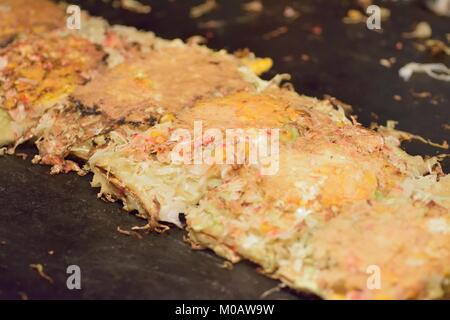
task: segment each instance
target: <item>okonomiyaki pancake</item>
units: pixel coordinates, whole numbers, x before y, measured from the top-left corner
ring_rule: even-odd
[[[365,129],[353,118],[347,118],[342,107],[331,100],[320,100],[300,95],[279,84],[280,75],[268,83],[257,77],[273,64],[271,58],[259,59],[245,50],[233,56],[223,51],[215,52],[205,47],[157,38],[154,34],[123,26],[110,26],[105,20],[83,13],[81,30],[66,30],[64,7],[45,0],[0,0],[0,146],[14,146],[34,137],[40,154],[33,161],[52,166],[52,173],[92,170],[94,176],[91,186],[100,188],[99,196],[111,201],[121,200],[126,210],[135,211],[148,222],[141,229],[164,231],[172,224],[186,228],[192,247],[210,249],[233,263],[245,259],[256,263],[262,272],[295,290],[311,292],[328,299],[437,299],[446,295],[450,288],[450,175],[444,175],[436,158],[411,157],[399,147],[402,136],[389,127],[379,127],[377,131]],[[270,155],[258,150],[268,162],[251,163],[252,147],[261,141],[269,143]],[[67,158],[71,156],[87,161],[86,170]],[[227,135],[231,129],[245,134],[233,136],[229,145]],[[234,163],[239,156],[232,152],[241,150],[244,162]]]
[[[64,101],[67,96],[77,87],[85,84],[102,69],[111,68],[120,64],[126,59],[137,59],[152,50],[154,46],[162,45],[168,41],[154,37],[154,33],[138,31],[134,28],[122,26],[110,26],[107,22],[100,18],[91,17],[83,12],[83,22],[81,30],[72,31],[64,30],[58,30],[48,34],[34,35],[25,35],[0,51],[1,60],[4,65],[0,72],[3,87],[0,92],[3,97],[4,103],[0,109],[0,115],[3,126],[0,136],[0,145],[18,144],[34,136],[28,129],[34,125],[44,111]],[[26,115],[17,117],[17,113],[26,106]],[[35,78],[29,79],[22,74],[33,73]],[[20,101],[21,97],[26,103]]]
[[[41,120],[34,133],[39,139],[37,143],[40,153],[40,163],[54,165],[53,172],[68,171],[74,164],[62,161],[67,155],[72,154],[83,159],[88,159],[92,152],[105,138],[101,136],[115,128],[121,127],[122,132],[142,131],[161,121],[171,119],[173,115],[184,108],[190,108],[200,98],[222,96],[232,92],[250,90],[255,86],[246,80],[238,59],[221,52],[216,52],[197,46],[189,46],[176,42],[154,49],[143,58],[125,62],[99,76],[85,86],[79,87],[71,96],[70,101],[59,108],[50,110]]]
[[[444,245],[449,239],[450,233],[448,215],[450,208],[449,176],[438,175],[432,171],[434,160],[425,161],[419,157],[412,157],[400,150],[393,140],[348,121],[320,121],[320,117],[308,116],[301,121],[294,135],[290,129],[286,140],[280,146],[280,168],[278,174],[262,176],[254,166],[236,167],[222,175],[201,199],[199,206],[187,206],[186,217],[190,237],[196,247],[204,246],[235,263],[244,257],[261,266],[264,272],[275,278],[279,278],[289,286],[302,291],[310,291],[327,298],[436,298],[442,296],[449,270],[449,248]],[[367,267],[377,265],[386,277],[380,289],[373,291],[367,288]],[[423,268],[408,280],[401,277],[403,272],[413,274],[416,262]],[[397,230],[395,241],[389,236]],[[212,111],[207,118],[214,122]],[[390,260],[396,253],[400,253],[394,260]],[[435,231],[425,230],[430,225]],[[313,116],[315,112],[303,110]]]
[[[34,35],[26,37],[11,44],[0,51],[0,55],[3,65],[0,71],[1,83],[0,89],[1,109],[0,113],[2,124],[0,136],[2,145],[10,144],[22,139],[27,130],[31,128],[45,111],[66,98],[76,87],[89,81],[97,69],[102,63],[105,53],[94,44],[82,38],[71,34],[63,35],[56,32],[50,34]]]
[[[231,165],[189,165],[173,163],[169,157],[175,143],[171,139],[171,133],[176,129],[182,128],[193,132],[194,121],[203,121],[205,129],[210,128],[222,130],[226,128],[271,128],[275,126],[282,129],[282,139],[287,143],[301,132],[311,120],[322,124],[348,122],[343,112],[335,110],[331,104],[295,94],[289,91],[275,88],[268,88],[260,92],[239,92],[225,97],[201,100],[192,108],[185,109],[178,113],[174,121],[161,124],[143,133],[133,136],[129,139],[115,138],[116,142],[96,152],[89,162],[91,169],[95,173],[93,185],[101,188],[100,194],[113,199],[122,199],[126,210],[138,210],[142,216],[150,218],[153,225],[160,221],[170,222],[180,226],[179,214],[185,212],[188,206],[196,205],[210,187],[220,182],[224,173],[230,171]],[[210,144],[211,151],[224,146]],[[203,144],[201,140],[192,141],[193,144]]]
[[[279,268],[275,273],[275,277],[281,278],[290,286],[299,290],[308,288],[326,298],[333,299],[435,299],[442,298],[449,293],[450,257],[450,249],[448,245],[450,238],[449,200],[450,196],[450,176],[438,178],[431,176],[405,181],[400,188],[369,202],[356,202],[343,207],[340,213],[325,223],[317,223],[304,235],[286,247],[289,252],[287,259],[280,259]],[[379,287],[368,287],[368,280],[373,271],[379,271]]]
[[[287,229],[293,232],[299,227],[295,225],[297,215],[314,210],[325,210],[331,215],[342,205],[356,201],[374,199],[377,193],[389,190],[400,181],[403,175],[388,159],[384,151],[385,147],[383,137],[375,132],[367,130],[347,119],[342,110],[334,110],[330,103],[300,96],[290,91],[282,95],[277,91],[253,96],[229,98],[227,111],[215,112],[214,107],[204,108],[205,114],[199,118],[215,125],[223,124],[228,127],[226,118],[236,118],[239,127],[262,126],[277,127],[282,129],[279,159],[279,170],[276,174],[263,176],[255,166],[235,167],[227,172],[226,183],[210,190],[200,202],[199,208],[188,211],[187,221],[196,237],[201,233],[200,237],[209,235],[214,239],[221,239],[216,243],[219,247],[226,240],[244,243],[242,237],[238,240],[227,233],[217,235],[214,222],[231,220],[242,215],[241,221],[247,228],[247,222],[260,219],[267,220],[263,223],[248,223],[258,229],[262,225],[261,229],[276,238],[283,233],[282,229]],[[230,247],[235,247],[238,243],[233,243]],[[213,213],[207,212],[210,207]]]
[[[36,34],[48,32],[65,26],[66,20],[66,14],[64,8],[48,0],[0,0],[0,48],[12,42],[19,34]]]
[[[83,37],[90,41],[102,46],[109,55],[109,65],[116,65],[123,61],[124,57],[134,56],[137,51],[145,52],[146,48],[150,47],[156,42],[156,38],[152,32],[145,31],[140,31],[132,27],[117,25],[110,26],[108,22],[102,18],[90,16],[87,12],[81,10],[81,22],[80,29],[68,29],[66,23],[68,16],[66,12],[64,4],[57,4],[48,0],[0,0],[0,47],[4,47],[14,40],[34,34],[48,33],[57,30],[63,33],[69,33]],[[157,40],[164,42],[161,38]]]
[[[191,237],[195,244],[213,249],[216,253],[234,262],[243,258],[251,260],[263,267],[263,272],[286,283],[289,287],[302,291],[309,291],[328,299],[422,299],[441,298],[448,290],[448,282],[450,251],[448,244],[450,235],[449,206],[449,176],[440,177],[438,183],[436,175],[419,178],[408,178],[385,194],[379,192],[370,200],[357,200],[327,209],[317,204],[297,204],[305,199],[292,198],[292,193],[283,198],[271,199],[272,193],[256,175],[246,171],[209,192],[201,202],[200,207],[188,210],[186,217]],[[374,289],[367,286],[369,275],[368,270],[374,267],[380,271],[380,287]]]

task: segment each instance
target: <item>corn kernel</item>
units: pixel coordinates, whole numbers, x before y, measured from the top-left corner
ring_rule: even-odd
[[[157,138],[155,137],[165,136],[165,132],[159,130],[155,130],[150,132],[150,137]]]
[[[170,113],[168,113],[161,117],[160,122],[161,123],[171,122],[175,120],[176,119],[174,115]]]
[[[273,64],[273,60],[270,58],[255,58],[257,59],[249,60],[243,60],[244,64],[252,70],[258,76],[266,72],[272,68]]]

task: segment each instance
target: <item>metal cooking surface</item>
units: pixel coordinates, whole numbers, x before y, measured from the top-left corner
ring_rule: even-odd
[[[150,234],[141,240],[118,233],[117,226],[128,228],[143,222],[122,211],[119,204],[111,204],[96,200],[96,190],[89,187],[89,177],[81,178],[73,174],[51,177],[47,167],[30,165],[30,157],[25,161],[17,157],[0,157],[0,298],[19,299],[21,291],[30,298],[169,299],[256,299],[279,283],[258,274],[250,263],[240,263],[230,271],[223,268],[223,260],[206,251],[193,251],[183,240],[183,231],[174,230],[162,235]],[[349,8],[355,8],[351,1],[312,0],[304,1],[264,1],[265,11],[261,14],[249,14],[241,9],[243,1],[219,1],[220,7],[209,14],[194,20],[189,17],[189,9],[202,1],[145,1],[152,6],[152,12],[146,16],[119,9],[114,9],[100,1],[74,1],[95,15],[101,15],[113,23],[119,23],[153,31],[161,37],[185,39],[198,33],[209,38],[208,45],[216,49],[225,48],[231,51],[248,47],[259,56],[271,56],[275,62],[273,70],[264,77],[269,78],[278,73],[291,73],[296,88],[299,92],[318,97],[330,94],[352,105],[359,120],[366,126],[373,121],[383,124],[389,119],[399,121],[399,128],[439,142],[449,138],[449,131],[442,125],[450,124],[449,91],[448,83],[437,81],[423,75],[416,75],[406,83],[397,74],[398,68],[411,61],[449,63],[449,57],[432,57],[415,49],[412,41],[403,39],[400,33],[408,31],[419,21],[428,21],[433,28],[433,38],[444,39],[450,20],[433,15],[418,4],[381,4],[391,9],[391,18],[382,24],[385,30],[381,33],[368,30],[364,24],[346,25],[341,22]],[[82,274],[82,291],[69,291],[66,287],[66,267],[72,264],[80,265]],[[442,150],[416,143],[410,143],[405,146],[410,153],[433,155]],[[55,283],[51,284],[37,275],[28,265],[41,263]],[[269,295],[269,298],[295,299],[311,297],[284,290]],[[282,15],[286,4],[302,12],[298,19],[291,21]],[[397,61],[390,69],[380,66],[379,59],[396,57]],[[281,27],[288,28],[286,33],[266,41],[268,33]],[[415,97],[413,93],[429,91],[433,99]],[[221,28],[206,28],[211,21],[221,24]],[[395,48],[397,40],[404,44],[402,51]],[[25,152],[33,153],[33,146],[24,146]],[[319,28],[323,33],[319,36],[312,34]],[[393,95],[402,96],[401,101],[394,101]],[[308,55],[310,60],[302,59],[302,55]],[[449,160],[444,169],[449,172]]]

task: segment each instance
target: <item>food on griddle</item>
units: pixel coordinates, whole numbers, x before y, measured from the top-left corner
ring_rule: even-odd
[[[276,272],[275,277],[283,279],[289,286],[299,289],[312,285],[312,291],[330,299],[435,299],[443,297],[448,290],[450,251],[448,244],[450,240],[450,224],[449,213],[450,183],[449,176],[438,179],[435,175],[425,177],[405,179],[400,188],[379,196],[376,200],[351,203],[343,207],[341,213],[326,223],[320,223],[288,247],[289,255],[279,261],[281,266]],[[370,281],[374,271],[379,273],[379,287],[370,287]],[[311,218],[311,223],[316,222]]]
[[[101,65],[104,54],[96,45],[80,37],[71,34],[63,35],[56,33],[27,36],[11,44],[0,51],[0,56],[4,63],[3,67],[0,71],[1,81],[0,93],[1,105],[1,120],[6,125],[2,127],[2,137],[0,141],[1,145],[15,143],[27,138],[26,133],[38,120],[45,111],[65,99],[77,86],[87,82],[91,79],[92,73]]]
[[[181,225],[178,213],[185,212],[190,238],[194,244],[210,248],[220,255],[235,263],[244,257],[262,266],[266,274],[279,279],[296,289],[309,291],[327,298],[434,298],[442,296],[447,274],[450,249],[444,245],[450,240],[448,213],[449,204],[448,179],[429,172],[434,162],[410,156],[399,149],[397,140],[363,128],[358,124],[346,119],[343,110],[336,111],[331,103],[297,95],[293,92],[268,87],[260,93],[239,93],[222,98],[200,101],[192,108],[181,111],[173,123],[157,126],[125,143],[121,140],[95,153],[90,162],[94,174],[94,185],[101,186],[101,193],[107,197],[122,199],[127,210],[138,210],[154,229],[161,229],[160,221]],[[263,176],[257,167],[224,165],[188,165],[172,163],[167,155],[171,150],[170,131],[180,127],[192,130],[193,121],[203,121],[204,128],[265,128],[278,127],[283,129],[279,173],[273,176]],[[368,276],[366,269],[374,264],[387,272],[381,289],[370,291],[366,286]],[[418,263],[421,267],[413,277],[403,282],[397,282],[402,273],[413,273]],[[397,228],[399,235],[393,242],[386,237]],[[389,259],[397,250],[402,250],[394,260]],[[414,243],[414,249],[408,249],[409,243]],[[389,264],[395,261],[395,269]]]
[[[88,22],[80,32],[63,31],[58,24],[45,24],[47,16],[35,12],[32,19],[4,20],[8,27],[1,37],[13,35],[0,53],[0,145],[14,145],[34,136],[40,153],[34,161],[51,165],[53,173],[81,170],[76,163],[64,159],[71,155],[85,161],[94,175],[92,186],[101,188],[99,194],[110,201],[121,200],[126,210],[136,210],[147,222],[145,229],[163,231],[172,224],[182,227],[186,221],[189,238],[193,246],[209,248],[230,261],[250,260],[259,265],[264,273],[299,291],[309,291],[329,299],[417,299],[440,298],[448,291],[450,267],[450,176],[443,174],[436,158],[425,159],[409,155],[400,149],[400,140],[408,136],[389,127],[370,131],[346,116],[343,108],[332,99],[319,100],[297,94],[288,86],[280,86],[281,75],[265,82],[256,76],[271,66],[271,59],[258,59],[251,54],[232,56],[224,52],[214,52],[204,47],[159,39],[152,34],[121,26],[110,26],[102,19],[85,16]],[[225,136],[229,129],[250,129],[241,146],[245,157],[252,152],[252,143],[261,139],[272,141],[274,129],[279,129],[279,170],[269,175],[262,174],[266,164],[247,161],[238,164],[228,161],[227,144],[213,136],[196,136],[196,125],[200,121],[205,131],[212,129]],[[198,146],[216,156],[215,161],[199,164],[173,161],[172,155],[192,156]],[[41,3],[57,13],[64,9],[45,1],[2,2],[1,10],[7,2],[13,16],[19,17],[24,13],[16,12],[33,3]],[[381,287],[370,288],[367,281],[373,271],[380,270]],[[178,129],[194,139],[173,135]],[[242,141],[232,140],[233,150]],[[54,30],[42,34],[38,30]],[[180,141],[185,148],[178,151]]]
[[[215,176],[218,169],[199,166],[192,168],[180,165],[168,166],[167,162],[173,143],[170,139],[171,132],[178,128],[189,128],[195,119],[201,120],[200,115],[207,110],[209,101],[221,101],[228,94],[234,93],[238,96],[253,93],[267,85],[264,81],[254,81],[255,75],[246,67],[239,65],[239,61],[222,53],[214,53],[197,48],[176,49],[185,56],[179,56],[179,61],[173,60],[171,68],[178,70],[188,62],[193,69],[180,72],[178,80],[170,81],[166,72],[158,76],[152,75],[156,85],[165,81],[165,88],[158,91],[158,101],[152,101],[160,106],[168,105],[166,111],[159,114],[153,114],[158,124],[151,126],[145,122],[140,126],[123,126],[109,134],[109,142],[107,148],[100,148],[90,159],[89,163],[95,174],[93,185],[102,187],[100,194],[108,199],[121,199],[126,210],[138,210],[141,216],[148,218],[152,225],[158,226],[160,221],[165,221],[180,225],[179,214],[185,211],[186,203],[196,204],[206,189],[210,175]],[[159,57],[159,67],[166,71],[163,62],[167,58]],[[227,113],[228,120],[233,121],[235,115]],[[224,114],[220,107],[212,111]],[[151,127],[144,132],[138,127]],[[174,91],[181,93],[175,97],[171,96]],[[271,115],[267,113],[267,121]]]
[[[46,113],[32,132],[38,138],[37,145],[40,152],[38,159],[41,163],[53,165],[53,173],[71,170],[76,168],[73,162],[63,160],[70,154],[87,161],[95,149],[110,139],[109,132],[118,128],[126,139],[134,133],[142,131],[162,121],[168,120],[175,113],[183,109],[192,107],[197,100],[207,97],[221,96],[237,91],[250,90],[254,85],[245,77],[257,77],[236,58],[223,52],[214,52],[206,48],[194,45],[186,45],[178,41],[162,44],[139,59],[128,60],[98,76],[87,85],[78,87],[66,102]]]
[[[212,248],[216,253],[234,262],[247,258],[262,267],[265,274],[281,280],[289,286],[301,291],[308,291],[329,299],[427,299],[442,297],[448,280],[450,249],[447,244],[450,239],[450,220],[448,216],[450,201],[449,176],[427,175],[430,163],[404,154],[395,144],[387,143],[384,137],[348,122],[341,127],[317,122],[307,131],[295,138],[292,145],[282,145],[280,151],[280,173],[272,176],[260,176],[255,168],[243,167],[229,172],[221,184],[213,188],[200,200],[200,205],[190,207],[186,213],[189,235],[196,245]],[[366,286],[371,274],[367,272],[372,265],[381,271],[381,287],[374,289]]]
[[[166,43],[164,39],[157,39],[153,33],[139,31],[132,27],[118,26],[110,26],[101,18],[90,17],[83,12],[83,22],[81,30],[71,31],[61,27],[51,32],[38,34],[26,33],[22,34],[0,51],[0,100],[2,104],[0,108],[0,120],[2,124],[0,139],[0,146],[16,146],[31,138],[36,138],[34,127],[44,112],[56,107],[61,108],[66,104],[69,97],[76,87],[86,84],[98,73],[105,69],[114,67],[122,63],[126,60],[138,59],[147,54],[156,46]]]
[[[65,11],[62,6],[58,6],[47,0],[36,0],[32,1],[26,0],[0,0],[0,47],[5,46],[11,42],[17,37],[23,35],[48,33],[47,32],[61,28],[65,25]]]

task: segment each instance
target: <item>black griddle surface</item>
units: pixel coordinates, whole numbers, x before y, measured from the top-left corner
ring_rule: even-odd
[[[173,229],[164,235],[150,234],[140,240],[117,233],[117,225],[127,229],[143,222],[121,210],[120,205],[96,200],[96,190],[89,187],[89,177],[79,177],[73,174],[50,177],[48,167],[30,165],[30,158],[23,160],[17,157],[0,157],[0,299],[19,299],[23,292],[31,299],[47,298],[53,299],[258,299],[266,291],[279,284],[258,274],[249,262],[238,263],[231,271],[222,268],[223,260],[206,251],[193,251],[183,240],[183,231]],[[264,77],[269,78],[278,73],[291,73],[296,90],[304,94],[321,97],[327,93],[353,105],[355,114],[365,126],[374,121],[382,124],[390,119],[399,121],[399,128],[440,142],[449,138],[449,131],[442,126],[450,123],[449,84],[416,74],[408,83],[401,80],[397,73],[398,68],[411,61],[449,63],[449,57],[432,57],[415,49],[412,40],[403,40],[400,33],[411,30],[418,21],[428,21],[433,28],[433,38],[444,40],[446,32],[450,32],[449,19],[435,16],[416,2],[405,4],[385,2],[379,4],[392,10],[391,18],[382,24],[384,29],[382,33],[367,30],[363,24],[345,25],[341,21],[348,9],[356,7],[353,1],[318,0],[298,1],[264,1],[265,11],[260,14],[249,14],[241,9],[243,1],[222,0],[218,9],[198,19],[189,19],[189,8],[202,1],[146,1],[153,7],[151,14],[144,16],[119,9],[114,9],[100,1],[71,1],[80,4],[92,14],[103,16],[112,23],[119,23],[153,31],[161,37],[186,39],[198,33],[209,38],[208,46],[216,49],[225,48],[231,51],[248,47],[259,56],[271,56],[275,62],[274,69]],[[82,290],[69,291],[66,287],[66,268],[73,264],[80,266],[82,274]],[[442,150],[417,143],[409,143],[404,146],[411,154],[434,155]],[[283,290],[267,296],[273,299],[307,299],[312,297]],[[52,284],[41,278],[28,265],[42,263],[46,271],[56,282]],[[301,16],[292,22],[281,14],[287,4],[301,12]],[[285,34],[266,41],[263,35],[283,26],[289,28]],[[379,59],[396,57],[397,63],[388,69],[379,64]],[[429,91],[434,98],[416,98],[411,93]],[[219,28],[205,28],[211,20],[223,25]],[[322,29],[322,36],[314,35],[311,31],[313,27]],[[405,47],[401,50],[395,50],[396,41],[401,41]],[[24,146],[25,152],[35,152],[31,146]],[[394,101],[393,95],[401,95],[402,101]],[[301,56],[307,54],[310,61],[301,60]],[[447,161],[444,166],[447,173],[449,166]]]

